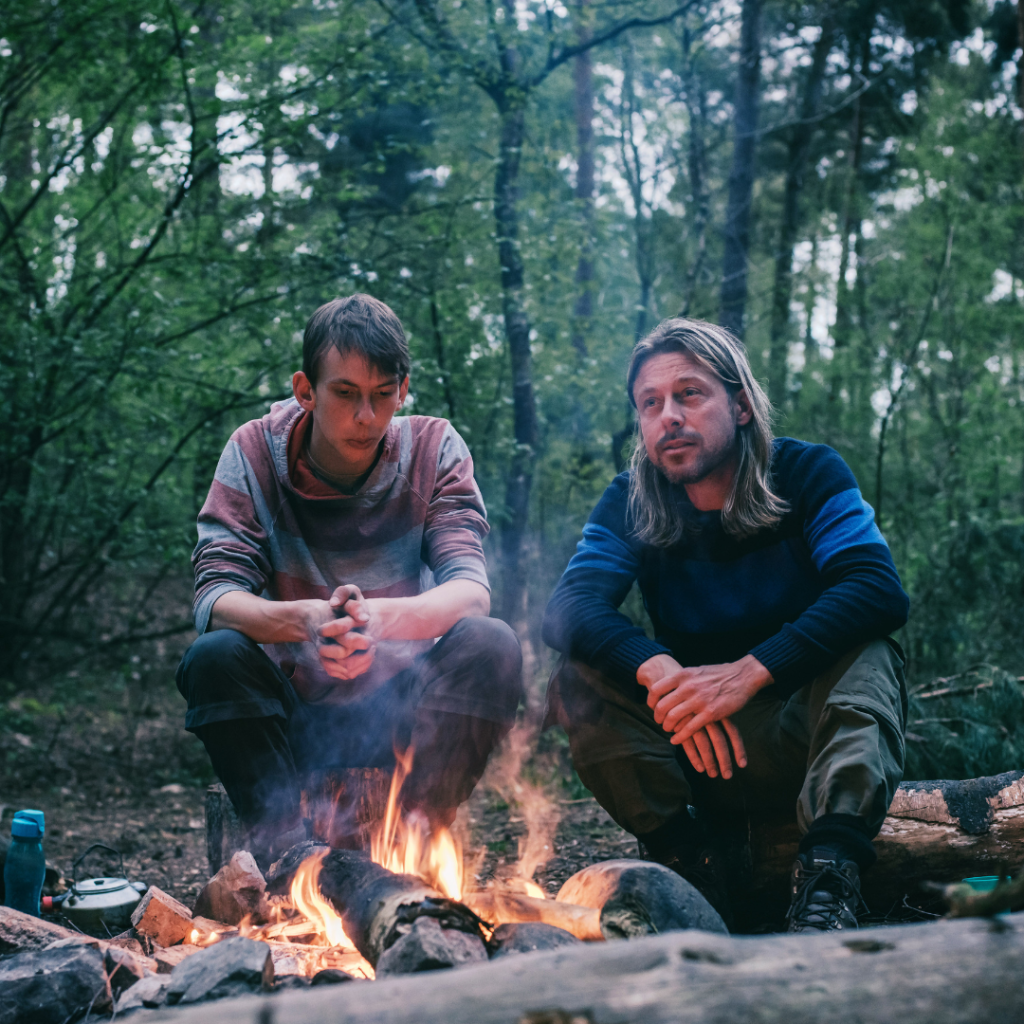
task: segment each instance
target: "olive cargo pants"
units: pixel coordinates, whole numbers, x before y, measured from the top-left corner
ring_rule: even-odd
[[[680,818],[691,804],[711,822],[726,826],[752,820],[794,816],[804,834],[814,822],[853,825],[868,841],[878,833],[903,772],[907,698],[902,653],[894,640],[882,639],[858,647],[787,699],[780,699],[769,686],[732,717],[744,741],[749,765],[735,770],[732,779],[710,778],[693,770],[680,747],[672,745],[646,703],[647,691],[638,684],[625,687],[580,661],[563,660],[549,683],[547,723],[562,725],[569,737],[573,764],[582,781],[620,826],[641,838]]]

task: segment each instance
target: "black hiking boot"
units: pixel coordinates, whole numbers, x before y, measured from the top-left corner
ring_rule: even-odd
[[[791,933],[853,929],[857,928],[857,914],[864,906],[860,891],[859,867],[855,861],[843,859],[831,847],[814,847],[808,852],[799,854],[794,864],[791,877],[791,903],[787,915],[788,929]]]
[[[727,928],[731,931],[735,922],[729,895],[728,874],[723,853],[714,842],[707,842],[693,856],[675,852],[663,859],[653,856],[643,842],[638,840],[638,852],[640,859],[661,863],[670,868],[696,888],[723,920]]]

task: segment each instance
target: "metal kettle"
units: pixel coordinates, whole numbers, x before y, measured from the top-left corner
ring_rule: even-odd
[[[129,881],[125,876],[123,858],[119,851],[103,844],[93,844],[74,863],[72,873],[72,886],[68,893],[44,902],[44,909],[59,910],[76,927],[85,932],[115,934],[131,927],[131,917],[147,886]],[[120,864],[120,877],[105,877],[78,879],[78,867],[90,853],[100,848],[118,856]]]

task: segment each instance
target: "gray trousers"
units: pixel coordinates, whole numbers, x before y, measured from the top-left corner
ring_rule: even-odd
[[[859,820],[859,830],[869,839],[878,833],[903,772],[907,697],[902,654],[894,640],[875,640],[855,649],[786,700],[773,696],[771,686],[758,694],[732,718],[744,741],[749,763],[729,780],[710,778],[693,770],[680,747],[673,745],[646,703],[647,691],[638,684],[627,688],[582,662],[564,660],[549,683],[548,722],[560,724],[568,734],[574,767],[585,785],[621,827],[637,836],[653,833],[695,805],[702,815],[725,826],[750,820],[791,819],[794,812],[804,834],[816,820]]]

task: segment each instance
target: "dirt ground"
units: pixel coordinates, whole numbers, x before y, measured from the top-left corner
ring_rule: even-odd
[[[155,884],[190,906],[209,875],[206,851],[204,807],[206,788],[214,779],[202,744],[182,728],[184,704],[170,682],[178,650],[168,646],[137,662],[130,659],[120,672],[79,679],[74,671],[57,685],[0,705],[0,836],[8,837],[12,815],[20,808],[35,807],[46,812],[45,850],[48,861],[70,880],[74,860],[95,842],[116,848],[124,858],[125,873],[134,881]],[[565,750],[548,737],[541,755],[529,761],[524,771],[544,790],[548,804],[545,817],[558,820],[548,861],[536,872],[535,879],[551,896],[574,871],[596,861],[636,855],[636,843],[574,781]],[[514,875],[519,845],[527,830],[521,808],[507,802],[487,776],[459,817],[467,833],[467,863],[481,885],[496,875]],[[82,866],[82,877],[114,873],[118,859],[98,850]]]

